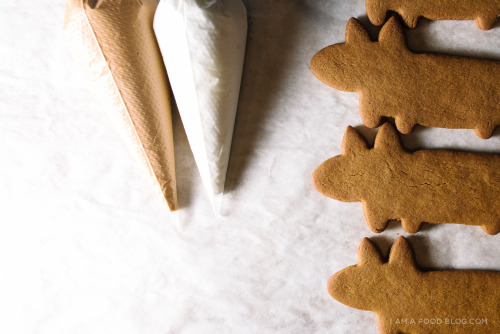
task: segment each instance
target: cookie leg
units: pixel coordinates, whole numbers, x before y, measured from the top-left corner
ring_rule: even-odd
[[[486,123],[486,124],[478,126],[474,130],[477,136],[483,139],[487,139],[491,137],[496,127],[494,124],[490,123]]]
[[[385,1],[377,0],[365,0],[365,6],[367,15],[371,23],[377,26],[383,25],[386,19],[387,13],[389,9]]]
[[[491,235],[495,235],[499,233],[500,233],[500,222],[496,222],[498,223],[495,223],[487,225],[486,224],[481,226],[484,231],[488,234]]]
[[[406,232],[411,233],[411,234],[416,233],[420,230],[421,226],[422,223],[420,221],[416,221],[404,218],[402,218],[401,221],[402,227]]]
[[[361,93],[360,96],[360,116],[363,124],[369,128],[376,128],[382,124],[383,118],[378,114],[378,110],[373,106],[379,105],[373,101],[375,100],[367,96],[367,94]]]
[[[400,11],[400,15],[404,22],[408,28],[412,29],[416,27],[418,22],[419,16],[417,15],[406,13],[402,11]]]
[[[493,16],[481,16],[476,19],[476,23],[479,28],[483,30],[489,30],[493,28],[495,24],[498,17],[499,16],[495,16],[491,15]]]
[[[395,119],[396,126],[399,132],[403,134],[408,134],[412,132],[415,125],[415,122],[413,121],[407,117],[401,116],[396,116]]]
[[[386,215],[384,211],[380,208],[375,208],[370,206],[367,202],[363,202],[363,209],[366,221],[370,230],[376,233],[382,232],[386,229],[389,220]]]

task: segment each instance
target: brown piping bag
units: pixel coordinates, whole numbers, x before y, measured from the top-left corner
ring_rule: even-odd
[[[159,185],[171,211],[177,210],[177,200],[171,110],[167,76],[153,30],[153,19],[157,4],[156,0],[68,0],[66,4],[66,14],[64,28],[67,39],[76,58],[87,71],[90,76],[110,98],[113,108],[125,124],[142,159]]]

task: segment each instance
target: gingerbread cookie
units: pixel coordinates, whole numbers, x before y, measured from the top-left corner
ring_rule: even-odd
[[[418,232],[422,222],[435,223],[452,223],[481,226],[485,232],[492,235],[500,233],[500,155],[459,152],[443,150],[421,150],[412,153],[404,150],[398,134],[389,122],[381,127],[376,137],[374,147],[369,149],[366,142],[354,128],[348,127],[342,142],[342,154],[326,161],[313,172],[313,183],[316,190],[327,197],[348,202],[362,201],[367,225],[375,232],[382,232],[386,227],[389,220],[400,219],[403,229],[410,233]]]
[[[385,21],[388,10],[398,12],[406,24],[410,28],[415,28],[418,22],[420,16],[433,20],[475,20],[479,28],[486,30],[492,29],[500,13],[500,0],[473,0],[469,1],[445,0],[438,1],[432,0],[366,0],[366,9],[369,20],[375,25],[382,25]]]
[[[416,124],[433,127],[474,129],[477,135],[482,138],[489,138],[500,121],[500,62],[487,60],[432,54],[419,54],[411,52],[407,47],[403,29],[394,16],[383,26],[379,36],[379,42],[372,42],[365,28],[356,19],[351,18],[347,26],[345,43],[329,46],[320,51],[312,58],[311,69],[314,75],[327,85],[343,91],[358,92],[360,96],[360,112],[363,123],[370,128],[378,127],[386,116],[395,118],[397,129],[403,133],[410,133]]]
[[[420,271],[415,262],[414,252],[405,237],[400,237],[393,245],[387,262],[383,262],[381,254],[373,243],[367,237],[360,243],[358,254],[358,264],[342,270],[331,277],[328,282],[328,291],[334,299],[353,308],[375,312],[377,315],[380,333],[386,334],[411,333],[465,333],[469,334],[480,333],[500,333],[500,272],[469,270]]]

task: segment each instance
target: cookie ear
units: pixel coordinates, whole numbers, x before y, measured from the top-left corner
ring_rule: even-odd
[[[391,248],[389,258],[389,264],[408,265],[415,267],[416,266],[415,261],[415,257],[414,252],[411,246],[405,237],[401,236],[395,242]]]
[[[402,25],[400,24],[395,16],[392,16],[382,28],[379,34],[379,42],[385,46],[394,48],[401,47],[406,47],[406,39]]]
[[[103,0],[89,0],[87,1],[89,6],[91,7],[89,8],[95,9],[99,8],[99,6],[105,1]]]
[[[343,138],[342,145],[342,154],[348,155],[351,154],[355,154],[363,151],[368,150],[367,144],[363,137],[352,127],[348,126]]]
[[[400,137],[398,133],[392,124],[388,123],[384,123],[378,132],[375,139],[374,148],[378,149],[393,150],[403,150]]]
[[[358,251],[358,265],[362,266],[368,264],[381,264],[383,263],[381,255],[377,248],[370,239],[365,237],[360,244]]]
[[[371,40],[367,30],[364,27],[357,19],[351,18],[348,22],[346,29],[346,43],[359,44],[371,42]]]

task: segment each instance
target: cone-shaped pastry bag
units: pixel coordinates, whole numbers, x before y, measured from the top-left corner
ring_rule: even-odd
[[[177,210],[177,202],[172,125],[169,93],[166,72],[153,30],[153,19],[157,4],[156,0],[68,0],[66,4],[66,14],[64,27],[65,35],[75,57],[86,70],[97,86],[94,90],[96,94],[104,94],[109,97],[111,111],[118,115],[125,124],[140,156],[163,194],[171,211]]]
[[[247,19],[245,5],[239,0],[161,0],[155,15],[154,28],[165,63],[172,89],[187,136],[204,185],[209,195],[215,210],[219,210],[224,187],[241,82],[247,33]]]

